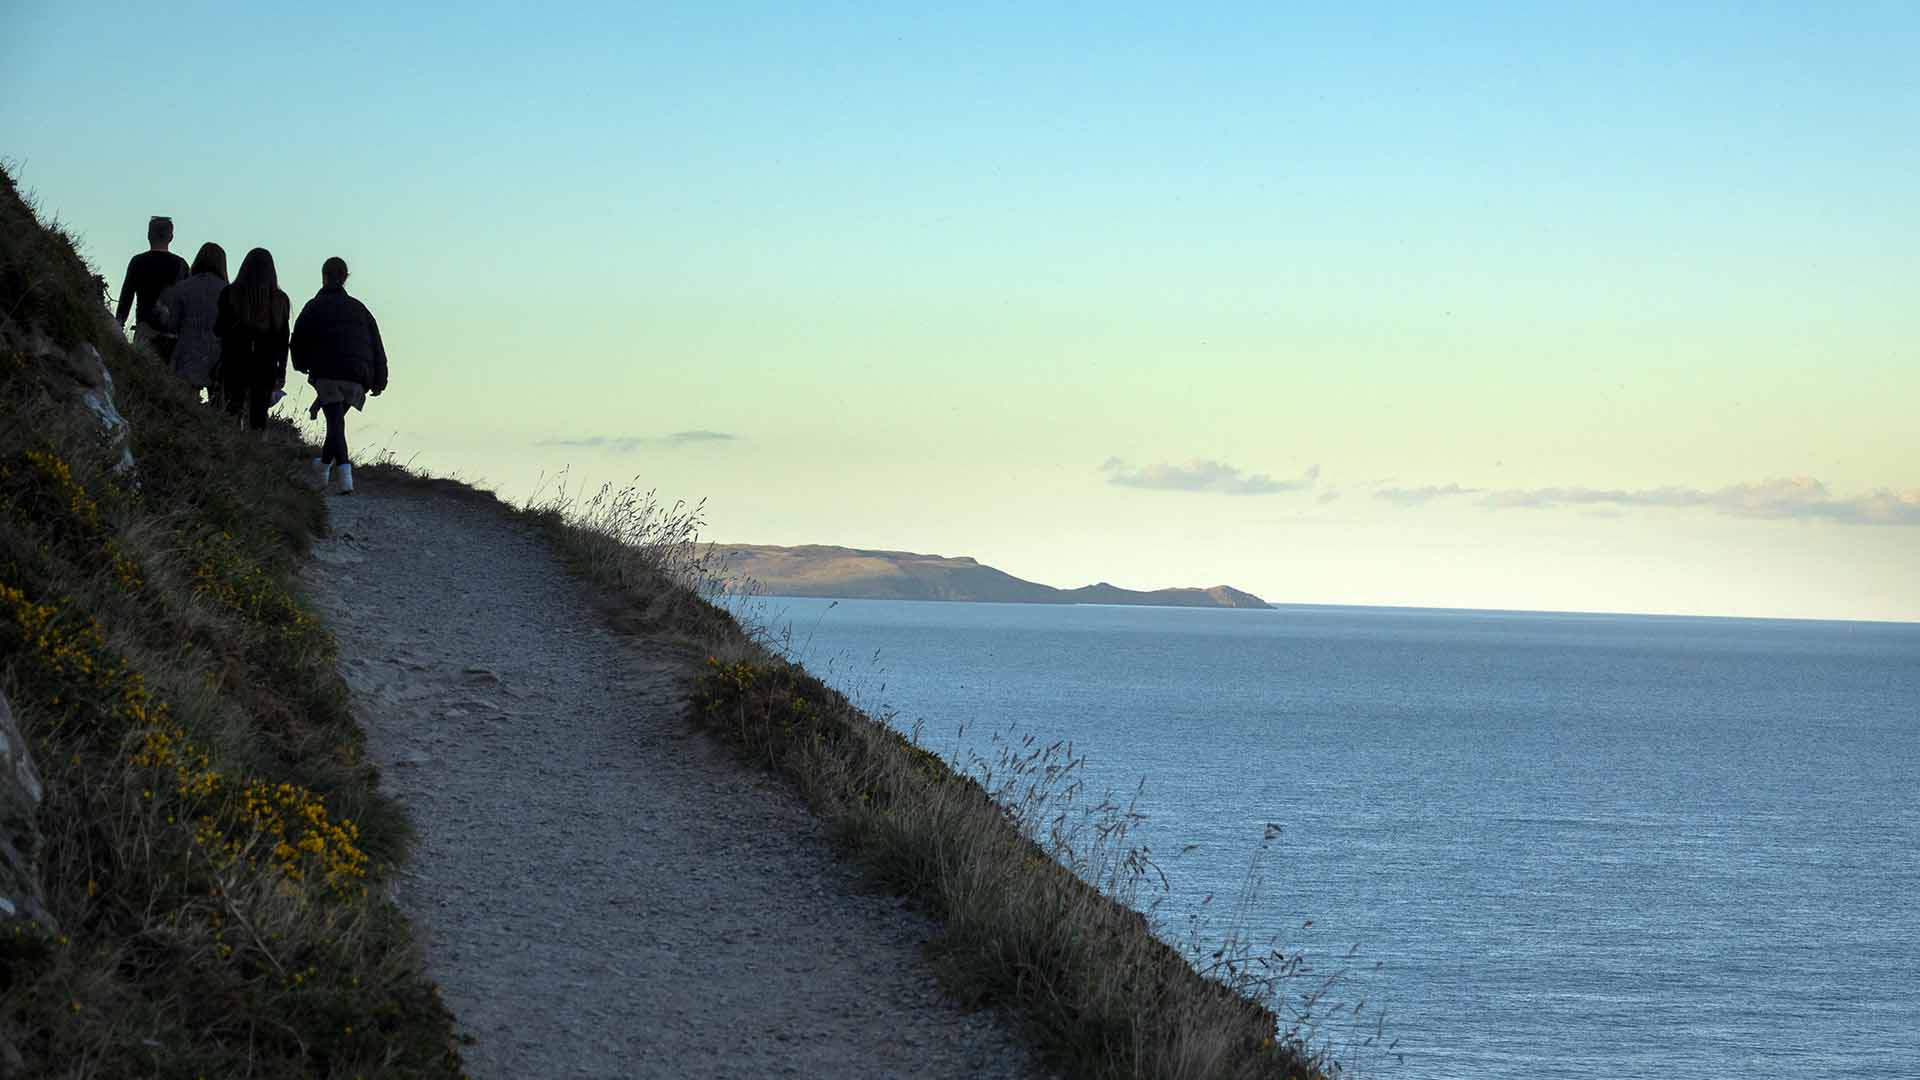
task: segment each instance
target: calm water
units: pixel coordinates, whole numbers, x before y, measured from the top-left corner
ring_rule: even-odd
[[[1285,830],[1269,856],[1255,922],[1331,970],[1357,944],[1342,998],[1383,1004],[1402,1059],[1370,1062],[1373,1073],[1409,1077],[1920,1077],[1920,625],[1301,607],[1270,611],[770,599],[759,616],[791,624],[795,650],[866,705],[891,707],[902,726],[923,721],[928,745],[945,753],[1006,728],[1074,741],[1101,782],[1128,789],[1144,777],[1148,840],[1158,854],[1198,845],[1167,863],[1175,883],[1164,912],[1176,932],[1206,893],[1235,894],[1269,820]]]

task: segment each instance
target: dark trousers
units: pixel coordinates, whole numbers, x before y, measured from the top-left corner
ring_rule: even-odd
[[[322,404],[321,410],[325,420],[325,438],[322,446],[321,459],[324,464],[331,465],[350,464],[345,432],[347,404],[343,402]]]
[[[228,371],[223,373],[223,393],[225,410],[229,415],[237,417],[244,415],[248,428],[261,431],[266,425],[269,399],[274,388],[275,377],[273,372]]]

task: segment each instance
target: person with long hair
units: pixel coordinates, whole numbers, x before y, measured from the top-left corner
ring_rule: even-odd
[[[218,299],[228,283],[226,252],[219,244],[208,242],[200,247],[191,266],[191,275],[168,288],[156,300],[154,321],[158,328],[175,339],[170,359],[174,372],[198,391],[215,385],[219,376],[220,342],[214,331],[219,308]]]
[[[308,375],[316,396],[308,414],[324,413],[326,428],[321,457],[314,461],[315,479],[323,486],[336,478],[340,494],[353,493],[353,477],[346,439],[346,413],[349,408],[364,409],[366,396],[380,396],[389,382],[387,358],[376,321],[364,304],[344,291],[349,266],[337,255],[322,263],[322,289],[305,304],[294,327],[291,344],[293,368]]]
[[[248,428],[263,431],[273,391],[283,385],[289,345],[290,300],[278,286],[273,258],[266,249],[256,247],[248,252],[232,282],[218,294],[214,332],[220,341],[221,383],[226,411],[231,415],[244,417]]]

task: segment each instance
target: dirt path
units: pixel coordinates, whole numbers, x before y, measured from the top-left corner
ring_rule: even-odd
[[[567,574],[538,536],[489,509],[436,493],[388,493],[375,485],[350,498],[330,498],[334,535],[318,546],[306,580],[340,640],[342,666],[386,789],[406,806],[418,828],[417,855],[397,885],[397,898],[421,931],[431,971],[466,1035],[468,1069],[476,1078],[785,1075],[837,1077],[1032,1076],[1030,1057],[995,1017],[961,1014],[942,997],[918,952],[929,927],[891,899],[867,895],[828,851],[816,822],[785,789],[737,764],[687,726],[682,709],[685,658],[609,632],[593,612],[585,586]]]

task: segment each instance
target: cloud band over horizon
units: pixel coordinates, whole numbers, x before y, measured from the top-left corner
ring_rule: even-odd
[[[1489,509],[1543,509],[1568,506],[1619,508],[1703,508],[1728,516],[1766,520],[1824,520],[1853,525],[1920,526],[1920,488],[1902,492],[1883,487],[1852,496],[1835,496],[1822,481],[1805,476],[1764,480],[1709,489],[1675,486],[1635,489],[1610,489],[1570,486],[1493,490],[1452,484],[1417,487],[1384,487],[1374,491],[1375,498],[1403,507],[1414,507],[1438,500],[1477,496],[1476,504]]]
[[[618,453],[626,453],[649,447],[676,448],[692,445],[739,441],[739,436],[732,433],[700,429],[675,432],[660,436],[608,436],[600,435],[577,438],[556,438],[536,441],[532,445],[539,447],[602,449]]]

